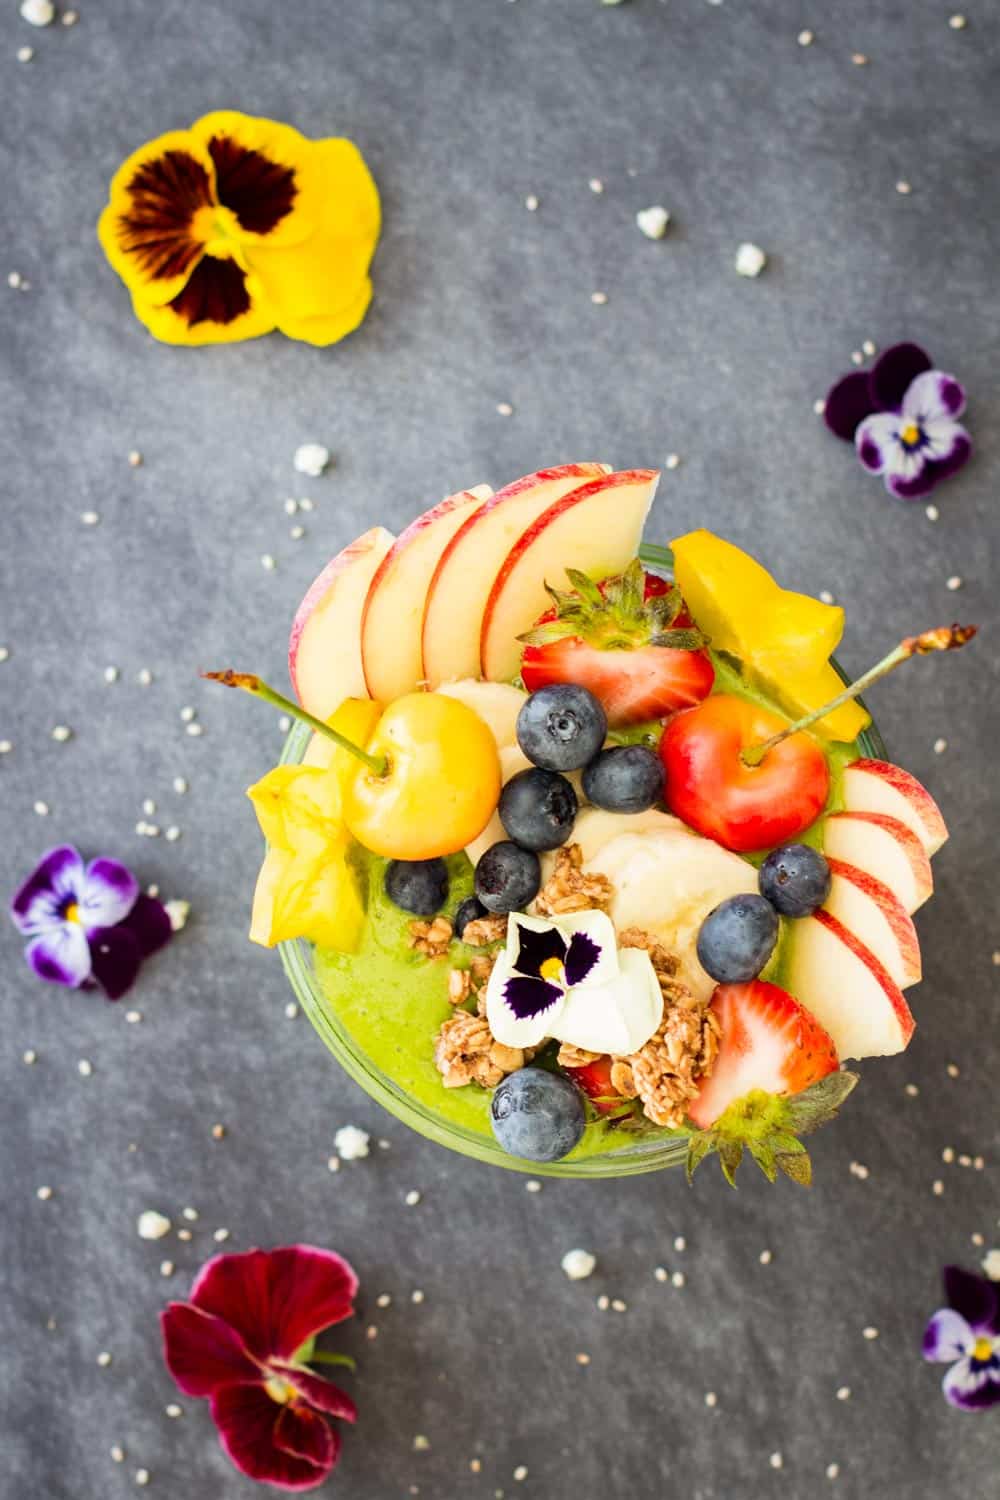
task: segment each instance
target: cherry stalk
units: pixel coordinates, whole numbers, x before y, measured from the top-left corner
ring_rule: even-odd
[[[387,773],[388,765],[386,759],[373,756],[342,734],[273,688],[255,674],[240,673],[228,669],[220,672],[201,672],[200,677],[231,687],[241,689],[267,702],[325,736],[360,760],[377,776],[382,777]]]

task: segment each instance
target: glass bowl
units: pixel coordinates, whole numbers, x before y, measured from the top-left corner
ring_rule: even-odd
[[[485,1163],[538,1176],[585,1178],[623,1177],[684,1164],[688,1146],[685,1138],[656,1135],[636,1138],[635,1143],[595,1154],[545,1164],[516,1158],[503,1151],[493,1138],[452,1121],[409,1093],[373,1061],[337,1018],[326,1001],[314,970],[312,944],[297,938],[278,944],[283,966],[296,997],[323,1042],[349,1076],[376,1101],[407,1126],[440,1145]],[[295,724],[286,741],[281,763],[294,764],[302,760],[312,735],[307,726]],[[873,722],[857,739],[863,756],[886,759],[885,747]],[[643,548],[642,558],[652,569],[669,567],[669,553],[659,548]]]

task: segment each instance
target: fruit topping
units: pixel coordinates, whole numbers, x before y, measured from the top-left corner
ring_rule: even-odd
[[[860,1058],[898,1053],[905,1049],[916,1026],[900,989],[870,948],[831,913],[821,908],[812,916],[796,922],[790,931],[784,970],[787,983],[830,1032],[842,1057]]]
[[[477,898],[490,913],[504,913],[524,909],[538,893],[541,883],[541,868],[537,853],[520,847],[508,839],[494,844],[484,852],[475,868],[475,889]]]
[[[729,898],[713,909],[704,920],[697,939],[698,959],[707,974],[721,983],[744,983],[756,978],[768,963],[777,941],[779,922],[774,908],[762,895],[740,894]]]
[[[850,865],[870,875],[890,889],[908,913],[916,911],[933,893],[933,878],[929,860],[920,841],[910,828],[899,820],[883,814],[854,812],[839,812],[826,819],[823,831],[823,844],[826,855]]]
[[[689,1104],[689,1117],[701,1130],[710,1127],[737,1101],[757,1090],[773,1095],[798,1094],[839,1067],[835,1042],[813,1014],[781,987],[758,979],[747,983],[719,985],[710,1004],[719,1024],[720,1044],[717,1061],[698,1097]]]
[[[568,683],[543,687],[528,698],[518,714],[516,730],[519,747],[533,764],[548,770],[563,771],[583,768],[602,747],[607,731],[607,719],[602,705],[585,687]]]
[[[740,548],[706,530],[696,530],[676,539],[672,544],[675,578],[696,625],[710,638],[713,648],[737,658],[756,682],[776,695],[785,709],[795,715],[811,710],[833,698],[843,684],[829,659],[844,633],[843,609],[781,588],[764,568]],[[859,704],[851,703],[825,715],[819,727],[828,737],[852,742],[871,719]]]
[[[636,814],[650,809],[663,798],[665,777],[662,763],[654,751],[648,747],[636,744],[611,747],[598,753],[584,769],[582,785],[585,796],[596,807],[613,812]]]
[[[499,751],[516,746],[516,722],[518,714],[528,694],[511,684],[486,682],[475,679],[465,679],[444,684],[437,690],[444,695],[458,699],[475,712],[491,729]]]
[[[883,965],[895,983],[902,989],[919,982],[922,968],[919,942],[913,921],[898,898],[890,888],[865,871],[836,859],[828,861],[830,873],[830,887],[824,908],[868,948]]]
[[[585,686],[603,703],[610,725],[621,726],[659,718],[702,701],[713,687],[714,669],[704,648],[705,638],[692,626],[678,589],[645,572],[637,559],[621,574],[598,583],[574,569],[565,569],[574,591],[569,593],[546,586],[555,604],[522,639],[525,644],[520,670],[526,687],[532,691],[554,682],[574,682]]]
[[[470,896],[461,903],[456,912],[453,923],[454,936],[461,941],[468,925],[479,920],[488,914],[486,909],[476,896]]]
[[[748,766],[742,752],[786,728],[784,721],[760,706],[734,695],[718,694],[669,721],[658,749],[666,772],[666,804],[691,827],[730,850],[745,853],[784,843],[809,828],[823,809],[829,792],[829,773],[825,756],[818,743],[802,732],[772,748],[760,765]]]
[[[614,1059],[606,1054],[593,1059],[580,1067],[565,1067],[566,1071],[585,1094],[599,1113],[610,1114],[620,1110],[624,1102],[611,1080]]]
[[[512,1156],[539,1162],[552,1162],[566,1157],[582,1139],[586,1121],[582,1094],[566,1075],[549,1072],[539,1067],[529,1066],[508,1075],[496,1088],[491,1103],[490,1114],[493,1133],[501,1148]]]
[[[497,572],[483,610],[480,643],[480,675],[490,680],[509,680],[517,674],[522,656],[521,637],[548,606],[548,584],[562,585],[572,569],[598,579],[621,573],[636,555],[659,477],[655,471],[636,470],[600,476],[558,499],[515,540]]]
[[[764,860],[759,870],[759,887],[761,893],[780,914],[789,917],[808,916],[825,902],[829,894],[831,881],[829,864],[822,853],[806,844],[788,844],[772,851]]]
[[[851,812],[873,812],[892,816],[907,824],[922,842],[928,856],[932,856],[948,838],[948,831],[935,801],[917,779],[908,772],[890,763],[869,759],[860,759],[846,768],[843,778],[844,807]]]
[[[440,911],[448,896],[448,869],[442,857],[413,861],[391,860],[386,867],[384,881],[386,895],[393,904],[403,910],[421,916],[430,916]]]
[[[524,848],[539,852],[553,849],[565,843],[572,831],[578,808],[577,796],[571,783],[557,772],[531,767],[515,774],[505,785],[501,793],[498,811],[500,822],[509,837]]]

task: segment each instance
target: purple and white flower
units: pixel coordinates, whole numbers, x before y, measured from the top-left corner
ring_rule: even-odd
[[[494,1037],[502,1044],[514,1048],[532,1047],[549,1037],[595,1052],[625,1055],[638,1049],[655,1032],[662,1015],[662,993],[647,953],[634,949],[618,950],[615,929],[609,917],[599,910],[590,910],[544,920],[514,912],[509,918],[506,949],[497,958],[487,988],[487,1019]]]
[[[102,988],[109,1000],[118,1000],[133,984],[143,960],[163,946],[173,933],[169,917],[160,902],[142,893],[134,874],[116,860],[100,857],[86,865],[76,848],[66,845],[49,851],[14,896],[10,907],[13,920],[28,941],[24,954],[35,975],[48,982],[81,989]]]
[[[923,1342],[923,1356],[928,1361],[949,1363],[950,1367],[943,1379],[944,1396],[953,1406],[970,1411],[983,1410],[1000,1404],[1000,1286],[988,1279],[952,1266],[944,1270],[945,1292],[949,1306],[935,1313],[928,1323]]]
[[[840,438],[854,443],[860,461],[869,472],[882,475],[887,489],[896,498],[911,500],[925,496],[940,480],[962,468],[973,450],[969,434],[959,421],[967,403],[964,389],[956,377],[934,368],[927,352],[910,342],[889,347],[869,371],[853,371],[837,382],[826,398],[824,414],[828,427]]]

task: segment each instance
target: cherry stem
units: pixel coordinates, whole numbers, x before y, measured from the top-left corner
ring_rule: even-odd
[[[385,757],[379,758],[370,754],[345,736],[270,686],[254,674],[240,673],[227,669],[221,672],[204,672],[200,674],[204,679],[218,682],[226,686],[241,689],[269,703],[323,735],[364,763],[376,776],[383,777],[388,771],[388,762]]]
[[[872,685],[911,657],[959,648],[973,638],[978,627],[955,625],[948,627],[939,627],[905,639],[879,662],[828,703],[804,716],[760,744],[743,748],[740,757],[744,765],[753,768],[758,767],[769,752],[793,735],[808,728],[838,708],[854,699]]]

